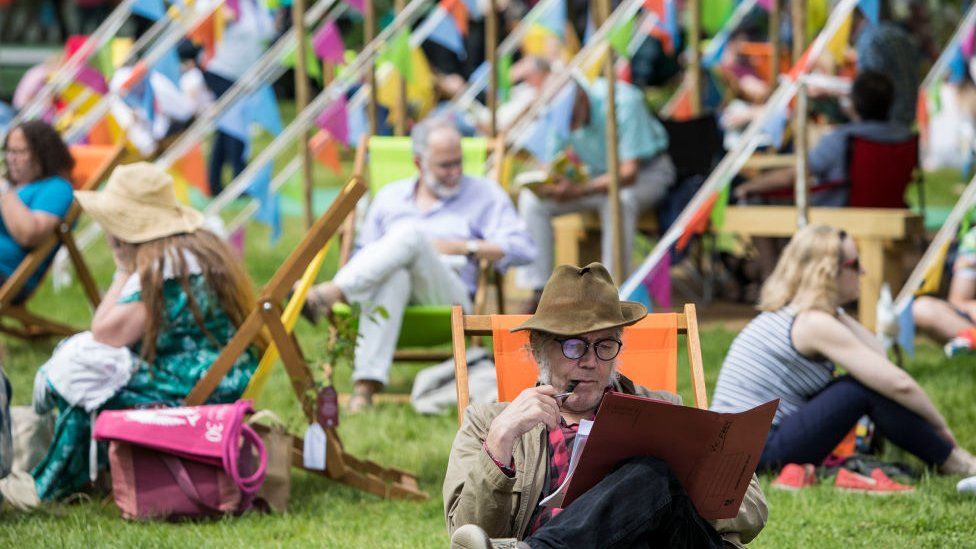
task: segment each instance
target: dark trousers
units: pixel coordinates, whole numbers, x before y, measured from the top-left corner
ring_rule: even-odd
[[[235,177],[243,171],[246,165],[246,160],[244,156],[245,148],[245,142],[218,129],[216,129],[208,169],[208,179],[211,193],[214,197],[222,191],[222,173],[225,164],[230,163]],[[226,91],[232,87],[233,82],[211,72],[204,72],[204,79],[209,89],[214,95],[215,99],[219,99]]]
[[[650,457],[638,457],[627,461],[563,510],[525,541],[533,548],[629,548],[640,547],[703,548],[724,546],[721,538],[707,521],[700,517],[689,497],[664,461]]]
[[[895,444],[931,465],[939,465],[945,461],[952,449],[951,444],[939,436],[926,420],[894,401],[868,388],[852,377],[845,375],[833,381],[796,412],[782,420],[770,434],[759,462],[759,469],[776,469],[788,463],[821,463],[863,415],[870,416],[878,431]]]

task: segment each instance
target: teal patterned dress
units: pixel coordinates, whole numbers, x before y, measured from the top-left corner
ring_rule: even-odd
[[[235,328],[218,303],[216,294],[207,286],[203,274],[190,275],[190,289],[212,339],[199,328],[188,305],[188,297],[177,279],[166,279],[163,287],[164,309],[164,324],[158,332],[156,356],[152,365],[137,358],[137,367],[127,385],[100,409],[122,409],[153,405],[178,406],[208,369],[235,332]],[[59,413],[55,426],[54,438],[47,454],[32,472],[41,500],[56,500],[76,492],[89,482],[90,417],[83,409],[69,406],[63,399],[56,395]],[[235,402],[245,389],[258,363],[257,351],[252,347],[238,359],[209,399],[209,403]],[[101,442],[98,449],[99,468],[107,465],[107,447]],[[139,301],[142,294],[136,292],[120,298],[119,303]],[[140,350],[138,344],[132,351],[138,356]]]

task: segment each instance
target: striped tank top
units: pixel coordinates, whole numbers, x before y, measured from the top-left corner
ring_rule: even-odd
[[[787,307],[774,312],[764,312],[751,321],[734,340],[722,365],[714,392],[711,409],[718,412],[737,412],[749,409],[779,397],[780,402],[773,421],[775,427],[784,418],[792,414],[830,382],[834,374],[834,364],[828,360],[812,360],[800,354],[793,345],[791,331],[796,314],[791,308]]]

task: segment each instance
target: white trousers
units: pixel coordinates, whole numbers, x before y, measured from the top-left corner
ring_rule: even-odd
[[[362,304],[363,309],[359,321],[359,337],[356,343],[353,380],[375,380],[386,385],[406,306],[410,304],[431,305],[447,305],[460,304],[467,311],[471,311],[471,301],[466,286],[458,274],[444,263],[431,242],[417,225],[404,224],[396,227],[380,239],[362,248],[352,258],[337,274],[333,281],[342,291],[348,302]],[[387,312],[386,318],[371,312],[381,305]]]
[[[614,272],[613,259],[613,231],[609,200],[606,194],[595,194],[564,202],[541,198],[524,188],[519,195],[518,210],[536,244],[538,253],[532,263],[517,270],[517,283],[520,287],[535,290],[542,289],[552,274],[554,258],[554,235],[551,221],[553,217],[573,212],[597,210],[601,220],[601,260],[610,273]],[[668,154],[661,154],[641,167],[634,183],[620,189],[622,233],[624,241],[623,273],[629,272],[630,258],[640,212],[658,204],[676,179],[675,167]]]

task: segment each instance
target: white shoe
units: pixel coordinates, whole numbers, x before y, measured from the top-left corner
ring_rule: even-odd
[[[976,495],[976,476],[971,476],[963,479],[958,482],[956,488],[959,493]]]

